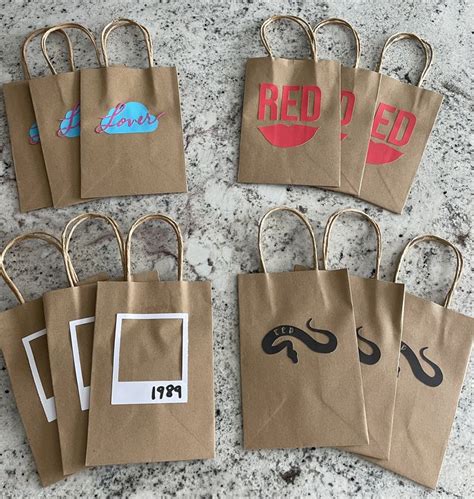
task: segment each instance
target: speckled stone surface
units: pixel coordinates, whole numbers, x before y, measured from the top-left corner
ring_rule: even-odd
[[[473,398],[472,374],[467,374],[437,490],[432,492],[352,455],[333,449],[244,452],[242,448],[236,274],[258,269],[256,222],[268,208],[281,204],[300,207],[313,222],[320,242],[325,219],[338,208],[351,206],[364,209],[381,223],[384,240],[383,278],[392,279],[397,255],[408,239],[422,232],[436,233],[453,241],[463,251],[467,264],[452,306],[458,311],[472,316],[472,284],[470,222],[472,211],[469,135],[472,125],[469,65],[470,33],[468,2],[338,1],[209,2],[148,2],[125,1],[91,2],[72,0],[65,2],[0,2],[0,81],[5,82],[21,78],[18,49],[24,36],[32,29],[62,21],[81,21],[97,34],[108,21],[117,16],[131,17],[145,24],[152,31],[157,64],[177,66],[179,71],[189,194],[110,199],[62,210],[47,209],[26,215],[19,214],[14,173],[3,99],[0,103],[0,244],[24,231],[43,229],[59,234],[67,219],[88,209],[114,215],[125,231],[140,214],[161,211],[176,217],[183,230],[186,247],[186,279],[210,279],[213,283],[217,457],[213,461],[105,467],[84,471],[46,489],[41,488],[14,401],[3,360],[0,356],[0,493],[5,496],[119,496],[148,497],[163,495],[293,496],[302,495],[329,497],[474,496],[474,486],[470,472]],[[396,31],[415,31],[433,43],[436,58],[425,85],[446,96],[403,216],[395,215],[343,195],[305,187],[238,185],[236,181],[245,60],[265,55],[257,34],[262,21],[273,13],[301,14],[313,22],[332,16],[347,18],[359,31],[362,41],[362,67],[374,68],[385,38]],[[39,296],[43,290],[66,285],[58,255],[43,246],[28,244],[8,257],[8,267],[29,298]],[[403,276],[411,291],[440,302],[452,276],[453,260],[446,250],[428,245],[411,256]],[[271,270],[289,270],[294,263],[309,263],[310,247],[301,227],[288,216],[278,216],[270,223],[265,238],[265,249]],[[353,272],[369,275],[373,266],[374,236],[359,220],[348,217],[336,227],[331,245],[333,266],[344,260]],[[103,269],[118,275],[118,261],[110,233],[89,223],[73,241],[74,260],[82,278]],[[135,269],[158,268],[163,278],[173,278],[175,246],[169,231],[153,226],[136,234]],[[422,63],[419,50],[404,42],[391,50],[386,69],[406,82],[414,82]],[[111,36],[111,58],[137,65],[144,64],[143,44],[132,30],[126,34]],[[321,54],[350,62],[352,47],[345,33],[328,28],[320,38]],[[290,56],[305,56],[307,48],[297,30],[291,27],[271,34],[275,49]],[[93,59],[88,43],[77,36],[76,62],[89,66]],[[6,286],[0,285],[0,308],[4,311],[16,303]],[[46,70],[36,46],[30,54],[34,75]],[[56,64],[64,68],[60,47],[51,39]]]

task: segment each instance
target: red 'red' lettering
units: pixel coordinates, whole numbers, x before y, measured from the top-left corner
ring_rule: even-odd
[[[294,115],[288,115],[288,107],[295,107],[297,104],[297,99],[290,99],[290,93],[295,92],[300,90],[300,86],[294,86],[284,85],[282,93],[281,114],[281,120],[290,121],[297,121],[298,117]]]
[[[342,113],[341,122],[341,126],[348,125],[352,120],[355,102],[355,95],[351,91],[345,90],[341,90],[341,109]]]
[[[271,83],[262,83],[260,86],[259,100],[258,115],[259,120],[265,120],[265,112],[267,105],[270,109],[270,120],[277,120],[277,106],[278,90],[277,86]],[[266,95],[268,94],[267,90],[271,91],[269,96]]]
[[[396,113],[396,108],[388,104],[380,103],[376,112],[373,123],[371,133],[372,137],[378,138],[385,141],[386,135],[377,130],[380,125],[388,125],[390,121],[383,116],[385,111],[392,113]]]
[[[301,107],[300,120],[306,122],[311,121],[315,121],[320,118],[321,102],[321,91],[319,87],[311,85],[306,85],[308,86],[303,86],[303,91],[302,96]],[[309,98],[311,94],[313,97],[313,104],[312,108],[311,113],[308,113]]]
[[[398,114],[395,120],[394,124],[390,133],[387,140],[390,143],[397,146],[401,146],[406,145],[409,141],[416,123],[416,116],[408,111],[401,110]],[[403,124],[405,126],[402,136],[398,138],[400,130]]]
[[[311,122],[319,119],[321,111],[322,92],[318,86],[310,85],[299,86],[295,85],[283,85],[280,99],[278,87],[272,83],[260,83],[258,110],[258,120],[269,120],[296,121]],[[300,105],[299,114],[298,111],[298,105]],[[301,94],[301,98],[297,97]],[[299,94],[295,95],[296,91]],[[269,113],[266,109],[269,108]]]

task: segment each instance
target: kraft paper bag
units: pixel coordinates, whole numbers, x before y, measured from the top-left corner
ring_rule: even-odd
[[[404,303],[404,285],[380,280],[380,266],[382,251],[382,239],[379,225],[364,212],[356,209],[344,209],[337,212],[330,217],[326,226],[323,241],[323,269],[328,269],[328,258],[329,240],[332,228],[337,219],[344,214],[356,214],[362,217],[372,225],[376,232],[377,244],[375,274],[373,278],[364,278],[353,275],[349,276],[353,302],[362,378],[369,439],[369,444],[360,446],[346,447],[348,451],[372,457],[385,459],[389,458],[397,378],[397,373],[401,343]]]
[[[359,67],[360,59],[360,38],[353,26],[343,19],[335,18],[330,18],[319,23],[314,29],[315,36],[320,29],[327,25],[333,24],[343,26],[349,29],[354,37],[355,45],[355,62],[354,67],[341,66],[341,133],[340,137],[341,143],[341,180],[340,187],[329,189],[353,195],[358,195],[360,191],[372,125],[377,102],[377,98],[381,74]]]
[[[22,44],[21,55],[21,63],[25,79],[9,83],[3,85],[3,89],[15,171],[19,202],[21,212],[26,212],[52,206],[52,199],[40,141],[40,137],[30,93],[29,84],[31,76],[26,59],[27,49],[31,41],[49,29],[45,27],[34,31],[27,36]],[[64,31],[58,30],[67,40],[71,70],[74,70],[72,48],[70,39]],[[51,66],[51,72],[56,75],[55,69]]]
[[[81,199],[80,186],[81,179],[80,158],[81,114],[80,97],[80,77],[79,70],[30,80],[30,90],[41,140],[41,145],[49,182],[54,207],[58,208],[80,203],[86,200]],[[48,36],[55,31],[68,28],[81,30],[90,40],[96,52],[97,58],[100,66],[100,55],[97,49],[93,35],[87,28],[75,23],[67,23],[53,27],[45,32],[42,38],[42,52],[49,61],[46,44]]]
[[[423,235],[415,238],[408,243],[401,255],[395,278],[397,281],[401,265],[412,247],[423,241],[435,241],[453,248],[457,261],[457,267],[454,281],[442,306],[408,293],[405,296],[405,309],[398,381],[394,415],[390,459],[374,461],[379,465],[432,489],[436,488],[457,406],[472,347],[474,320],[469,317],[448,309],[454,290],[461,276],[463,264],[460,252],[448,241],[433,235]]]
[[[249,449],[318,447],[368,444],[368,436],[355,323],[347,270],[318,271],[315,237],[310,224],[300,211],[285,207],[271,209],[259,223],[259,249],[261,273],[238,275],[238,290],[240,326],[240,345],[244,448]],[[262,255],[261,236],[266,217],[277,211],[286,211],[294,214],[305,224],[312,238],[313,270],[296,272],[268,273]]]
[[[405,39],[411,39],[419,43],[425,54],[425,66],[417,85],[407,84],[385,75],[381,75],[377,106],[372,127],[362,184],[359,198],[396,213],[402,212],[428,140],[442,102],[443,96],[435,92],[420,87],[431,65],[432,59],[432,47],[425,41],[412,33],[398,33],[390,37],[385,44],[381,54],[378,71],[380,72],[386,51],[393,43]]]
[[[213,458],[214,454],[214,416],[211,287],[210,282],[187,282],[183,280],[183,244],[180,230],[176,222],[164,215],[156,214],[142,217],[133,224],[127,237],[126,248],[127,282],[98,282],[95,329],[93,351],[86,465],[116,464],[184,460]],[[173,282],[130,282],[130,250],[132,234],[143,222],[160,220],[170,224],[178,239],[178,280]]]
[[[101,220],[106,222],[112,227],[118,246],[123,267],[125,266],[122,236],[116,222],[110,217],[96,213],[86,213],[76,217],[67,224],[63,232],[63,250],[70,287],[49,292],[43,296],[46,322],[48,333],[47,337],[52,380],[55,397],[63,470],[66,475],[79,471],[85,467],[85,457],[86,453],[92,348],[94,330],[97,281],[107,280],[107,275],[98,277],[88,284],[79,285],[74,276],[74,269],[69,254],[70,239],[78,226],[88,220]],[[133,277],[137,280],[157,280],[157,272],[146,272]]]
[[[16,237],[6,245],[0,257],[1,276],[19,300],[19,305],[0,314],[0,347],[4,356],[17,406],[31,449],[42,485],[47,486],[63,478],[63,474],[54,396],[52,387],[42,298],[26,302],[22,295],[5,270],[5,255],[14,246],[23,241],[32,239],[45,241],[62,252],[61,244],[54,236],[41,232],[33,232]]]
[[[175,67],[155,67],[153,60],[153,47],[150,33],[145,27],[131,20],[119,19],[106,26],[102,33],[102,49],[105,67],[98,70],[81,70],[81,109],[82,123],[81,146],[81,197],[94,197],[183,192],[187,191],[177,71]],[[115,29],[127,25],[133,25],[139,28],[145,37],[149,67],[144,69],[130,68],[123,66],[110,66],[107,51],[107,39]]]
[[[340,183],[340,108],[340,63],[333,61],[318,61],[314,36],[310,26],[302,19],[292,16],[273,16],[263,23],[259,34],[269,56],[260,58],[249,59],[247,63],[242,118],[238,181],[244,183],[283,184],[294,184],[338,187]],[[297,23],[304,31],[310,43],[311,59],[299,60],[278,58],[274,56],[267,39],[266,28],[274,22],[285,19]]]

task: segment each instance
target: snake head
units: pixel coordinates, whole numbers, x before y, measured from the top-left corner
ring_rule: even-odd
[[[298,363],[298,355],[297,353],[292,346],[288,346],[287,351],[287,356],[291,359],[294,364]]]

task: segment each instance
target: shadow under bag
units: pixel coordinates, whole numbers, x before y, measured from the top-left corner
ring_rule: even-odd
[[[240,330],[240,350],[244,444],[245,449],[319,447],[368,444],[368,435],[353,309],[347,270],[318,271],[316,243],[311,225],[300,212],[291,208],[273,208],[261,219],[258,232],[260,264],[263,272],[238,275],[238,287]],[[285,211],[296,215],[305,225],[311,235],[313,256],[313,269],[308,271],[268,273],[262,256],[261,237],[266,218],[276,211]]]
[[[42,298],[26,302],[18,289],[5,271],[5,255],[16,244],[26,240],[43,240],[62,252],[61,244],[54,236],[41,232],[34,232],[17,237],[8,243],[0,257],[0,264],[2,276],[19,301],[19,305],[0,314],[0,347],[4,356],[17,406],[31,449],[42,485],[46,486],[63,479],[63,474],[55,402],[51,378],[47,341],[47,335]]]
[[[209,282],[183,282],[183,244],[180,230],[175,221],[161,214],[143,216],[133,224],[128,234],[126,248],[127,282],[99,282],[97,294],[86,465],[115,464],[204,459],[214,457],[214,402],[212,334],[211,287]],[[130,263],[131,237],[140,224],[158,219],[169,224],[178,238],[178,280],[173,282],[131,282]]]
[[[374,460],[375,463],[432,489],[436,488],[471,351],[473,338],[474,320],[447,308],[462,273],[463,262],[460,252],[448,241],[432,235],[423,235],[417,237],[408,243],[401,255],[395,277],[397,281],[401,266],[409,250],[421,241],[434,241],[448,246],[453,250],[457,260],[457,267],[453,283],[442,306],[415,296],[409,293],[405,293],[405,307],[399,371],[393,425],[390,458],[386,460]]]
[[[155,67],[153,59],[153,49],[151,35],[145,27],[129,19],[117,19],[104,28],[101,39],[105,67],[97,71],[86,69],[81,72],[81,110],[82,120],[81,143],[81,193],[83,197],[95,197],[187,192],[182,129],[177,71],[175,67]],[[149,68],[131,68],[123,66],[110,66],[107,50],[108,37],[116,28],[131,25],[138,27],[145,38]]]
[[[267,57],[249,59],[246,66],[245,85],[242,118],[238,181],[244,183],[271,184],[284,184],[339,187],[340,183],[340,90],[340,64],[335,61],[318,61],[314,36],[310,26],[303,19],[292,16],[273,16],[262,24],[260,34],[263,45],[268,53]],[[267,40],[267,27],[278,20],[290,20],[302,28],[310,44],[311,58],[303,60],[278,58],[274,56]]]

